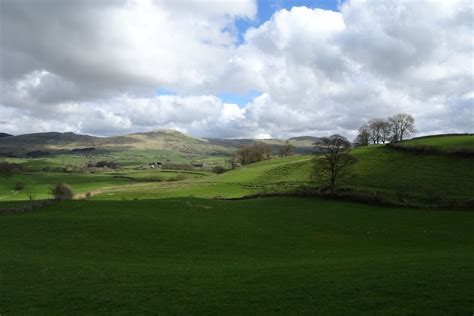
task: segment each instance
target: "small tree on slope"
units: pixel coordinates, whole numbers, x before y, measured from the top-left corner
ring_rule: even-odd
[[[324,148],[323,155],[315,157],[314,162],[312,176],[314,179],[326,184],[329,188],[331,197],[334,197],[339,180],[349,177],[352,173],[356,160],[354,157],[349,154],[351,148],[351,144],[345,137],[338,135],[331,135],[333,136],[321,138],[319,142],[314,144]]]

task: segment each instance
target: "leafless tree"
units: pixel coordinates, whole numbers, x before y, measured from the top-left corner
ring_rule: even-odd
[[[294,146],[288,141],[290,140],[286,140],[284,145],[280,147],[279,152],[280,157],[290,156],[291,155],[294,153]]]
[[[358,134],[354,142],[355,146],[366,146],[368,145],[370,140],[370,136],[369,129],[367,125],[362,125],[358,130]]]
[[[238,152],[233,152],[228,160],[229,165],[232,170],[236,168],[239,162],[239,156]]]
[[[381,142],[385,144],[388,140],[389,142],[392,132],[392,127],[390,123],[388,121],[384,121],[381,127],[382,128],[381,133]]]
[[[314,162],[313,177],[327,183],[330,190],[331,197],[334,197],[338,180],[349,176],[352,172],[353,167],[356,161],[354,157],[349,154],[351,147],[350,142],[344,137],[336,134],[329,137],[324,137],[314,144],[324,149],[322,157],[315,157]]]
[[[368,131],[373,144],[375,144],[384,143],[390,139],[391,131],[392,133],[391,125],[388,121],[381,119],[373,119],[371,120],[370,120],[367,126]]]
[[[400,113],[392,116],[388,118],[390,124],[392,129],[393,139],[395,142],[402,141],[404,137],[412,133],[415,133],[416,131],[414,123],[414,119],[412,115],[405,113]]]
[[[368,125],[368,129],[370,137],[371,140],[373,144],[377,144],[380,142],[383,120],[377,119],[373,119],[369,121]]]

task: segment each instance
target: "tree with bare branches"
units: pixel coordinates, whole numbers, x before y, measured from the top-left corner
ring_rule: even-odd
[[[312,175],[315,179],[327,184],[329,187],[331,197],[334,197],[338,181],[352,174],[353,167],[357,160],[352,156],[349,153],[351,146],[350,142],[343,136],[335,134],[329,137],[323,137],[315,145],[323,149],[323,155],[315,157],[314,162],[313,174]]]
[[[392,116],[388,118],[390,124],[392,129],[393,139],[396,142],[403,141],[404,137],[416,132],[414,123],[414,119],[412,115],[405,113],[400,113]]]
[[[289,140],[286,140],[284,145],[281,146],[279,150],[279,153],[280,157],[284,157],[292,155],[294,152],[295,147],[291,144]]]
[[[354,141],[354,145],[357,146],[365,146],[369,145],[370,137],[369,127],[366,125],[362,125],[358,130],[358,134],[355,140]]]

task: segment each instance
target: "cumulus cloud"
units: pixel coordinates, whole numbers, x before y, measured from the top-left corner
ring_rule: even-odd
[[[247,30],[240,43],[235,22],[239,19],[256,19],[257,5],[255,1],[184,1],[144,0],[110,1],[5,0],[0,2],[0,131],[18,133],[52,130],[108,135],[161,128],[175,128],[196,136],[215,137],[287,137],[306,134],[325,135],[337,132],[353,138],[356,128],[369,118],[386,116],[399,112],[414,113],[420,133],[473,132],[474,63],[473,4],[468,1],[348,1],[341,5],[339,12],[301,7],[276,11],[271,19]],[[250,91],[261,91],[260,95],[244,106],[227,103],[215,96],[228,91],[245,94]],[[162,88],[175,91],[177,95],[157,96],[155,92]]]

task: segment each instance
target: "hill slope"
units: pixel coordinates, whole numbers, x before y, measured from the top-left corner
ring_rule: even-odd
[[[238,148],[245,145],[249,145],[261,142],[272,144],[276,153],[278,146],[284,145],[284,140],[225,139],[204,139],[194,138],[177,131],[171,130],[158,130],[152,132],[127,134],[127,135],[108,137],[97,137],[86,135],[80,135],[72,133],[58,133],[54,132],[29,134],[0,138],[0,155],[7,156],[26,156],[30,152],[36,151],[49,152],[67,152],[74,149],[91,148],[112,151],[143,150],[150,150],[173,151],[182,155],[198,155],[207,156],[226,155]],[[290,142],[296,147],[296,151],[300,153],[312,152],[312,137],[290,139]]]
[[[351,152],[358,160],[355,170],[355,177],[342,184],[362,193],[375,194],[385,197],[394,201],[402,197],[423,204],[428,194],[448,200],[458,201],[466,201],[474,196],[474,161],[466,157],[454,155],[419,154],[395,150],[385,146],[371,146],[355,149]],[[142,184],[118,188],[114,191],[118,195],[99,197],[113,199],[123,196],[134,198],[149,198],[183,196],[213,197],[217,196],[236,197],[261,192],[274,192],[290,190],[310,182],[310,176],[312,165],[312,156],[304,155],[281,158],[276,158],[266,161],[245,166],[221,175],[202,178],[171,185],[165,184]]]
[[[421,145],[434,146],[442,148],[474,148],[474,134],[462,134],[460,135],[434,135],[414,138],[403,142],[404,144],[409,145]]]

